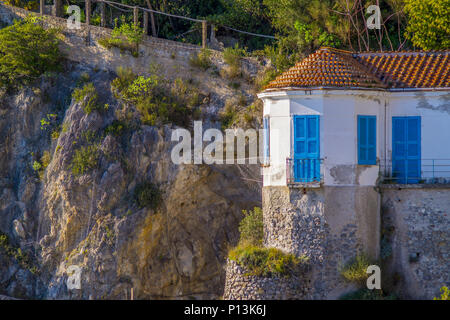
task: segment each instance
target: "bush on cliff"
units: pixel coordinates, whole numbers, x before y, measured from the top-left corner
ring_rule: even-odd
[[[100,112],[105,110],[105,107],[98,103],[98,94],[94,84],[90,82],[85,84],[82,88],[77,88],[73,91],[72,96],[75,100],[77,102],[82,104],[82,107],[85,113],[88,114],[92,113],[94,111],[98,111]]]
[[[116,17],[115,21],[115,25],[110,37],[103,38],[98,41],[100,45],[108,49],[112,47],[116,47],[123,51],[129,51],[136,58],[139,54],[138,48],[143,39],[144,34],[144,30],[138,26],[137,26],[132,23],[127,23],[125,16],[121,16],[121,20],[120,26]]]
[[[256,246],[261,246],[263,241],[263,213],[260,207],[255,207],[253,211],[243,210],[244,217],[241,221],[239,225],[240,239],[240,244],[246,244]]]
[[[72,172],[75,176],[79,176],[84,174],[97,167],[98,165],[100,155],[99,153],[99,149],[98,145],[94,144],[93,145],[83,146],[76,150],[70,165]]]
[[[303,256],[299,258],[292,254],[288,254],[279,249],[259,247],[250,245],[241,245],[230,251],[229,258],[248,270],[248,275],[253,275],[267,277],[278,277],[287,276],[287,277],[296,272],[301,265],[307,262],[307,258]]]
[[[260,207],[255,207],[253,211],[249,211],[243,210],[244,216],[239,225],[240,237],[239,245],[229,252],[229,259],[235,261],[238,265],[247,269],[249,275],[253,275],[267,277],[274,277],[289,276],[298,271],[300,267],[308,261],[307,256],[298,257],[292,254],[288,254],[279,249],[262,247],[263,241],[263,213]]]
[[[142,208],[146,207],[152,209],[157,209],[161,202],[161,192],[158,187],[154,183],[146,182],[141,184],[136,187],[134,193],[135,199],[139,207]]]
[[[170,82],[160,76],[158,70],[150,70],[151,75],[147,77],[135,75],[130,69],[120,68],[117,71],[118,77],[112,81],[111,86],[113,94],[116,98],[126,103],[134,106],[140,113],[141,123],[149,125],[157,125],[171,123],[187,127],[190,123],[192,118],[198,118],[199,112],[198,106],[201,104],[200,95],[197,89],[190,86],[180,78]]]
[[[210,59],[211,53],[211,51],[207,49],[203,48],[198,52],[192,55],[190,58],[189,62],[191,66],[199,68],[205,71],[205,70],[209,69],[212,65],[211,58]]]
[[[33,265],[33,262],[31,257],[19,247],[16,247],[11,244],[8,236],[0,230],[0,253],[3,252],[8,256],[14,258],[18,262],[20,266],[28,270],[34,274],[38,273],[39,271],[37,267]]]
[[[60,69],[62,56],[58,46],[59,41],[57,36],[60,31],[54,28],[44,29],[40,24],[41,19],[34,16],[30,16],[21,21],[16,20],[13,25],[0,29],[0,88],[13,89],[28,84],[36,79],[46,72],[58,71]]]
[[[364,254],[359,254],[342,267],[340,270],[341,275],[348,281],[360,284],[364,283],[367,279],[368,275],[366,272],[368,267],[374,263]]]
[[[450,291],[448,287],[444,286],[440,288],[441,296],[437,297],[434,297],[433,300],[450,300]]]

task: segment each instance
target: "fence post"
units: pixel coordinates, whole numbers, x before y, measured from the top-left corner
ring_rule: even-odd
[[[148,35],[148,12],[144,11],[143,14],[143,24],[144,34],[147,35]]]
[[[211,24],[210,42],[213,43],[216,41],[215,34],[215,25],[213,24]]]
[[[103,2],[100,3],[101,19],[101,27],[105,27],[106,25],[106,20],[105,3]]]
[[[62,8],[62,0],[54,0],[54,14],[56,17],[60,17],[63,15],[61,14]]]
[[[138,17],[139,10],[137,6],[136,5],[133,9],[134,20],[134,24],[135,26],[139,26],[139,15]]]
[[[43,15],[44,15],[45,7],[45,0],[40,0],[40,14]]]
[[[204,20],[202,22],[202,48],[206,48],[207,46],[207,22],[208,21]]]
[[[91,13],[91,0],[87,0],[85,1],[86,3],[86,14],[85,12],[86,18],[86,24],[89,25],[90,25]]]
[[[152,11],[150,15],[151,20],[152,36],[156,38],[157,36],[155,21],[154,15]]]

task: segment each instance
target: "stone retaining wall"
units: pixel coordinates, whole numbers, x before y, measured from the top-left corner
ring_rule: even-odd
[[[382,284],[399,295],[403,298],[420,299],[430,299],[440,295],[439,289],[445,285],[450,288],[450,186],[432,187],[423,186],[412,188],[404,188],[400,186],[393,188],[389,185],[382,188],[382,206],[381,210],[384,240],[381,251],[384,262],[383,269],[386,276],[383,280]]]
[[[340,267],[360,253],[365,253],[373,258],[377,258],[379,250],[379,205],[378,194],[373,187],[325,187],[314,189],[279,187],[263,187],[263,201],[265,246],[278,248],[298,256],[305,255],[309,257],[312,265],[312,295],[314,299],[335,299],[343,294],[356,289],[354,285],[347,283],[340,274]]]
[[[310,282],[306,273],[298,276],[292,276],[288,278],[270,278],[246,275],[247,271],[243,268],[237,265],[235,261],[227,260],[226,280],[224,294],[223,298],[227,300],[302,300],[311,298],[310,293]]]

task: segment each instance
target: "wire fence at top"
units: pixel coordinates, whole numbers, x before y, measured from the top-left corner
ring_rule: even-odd
[[[210,43],[215,41],[215,31],[219,28],[235,32],[242,35],[267,39],[274,40],[276,36],[262,34],[241,30],[215,22],[209,22],[205,19],[201,19],[169,13],[142,7],[138,5],[133,5],[107,0],[85,0],[85,24],[96,24],[102,27],[114,27],[111,22],[113,19],[113,13],[109,12],[110,18],[109,26],[106,18],[107,14],[106,9],[106,5],[112,9],[120,11],[122,15],[132,13],[134,25],[138,25],[144,29],[145,34],[150,34],[154,37],[158,37],[158,31],[156,26],[157,22],[154,15],[161,17],[173,18],[191,22],[195,26],[190,26],[188,30],[171,30],[174,34],[171,40],[176,40],[185,35],[195,32],[200,32],[199,40],[201,37],[201,46],[205,49],[208,45],[208,27],[210,36]],[[54,0],[54,7],[53,14],[60,17],[64,16],[62,9],[62,0]],[[99,4],[99,8],[100,14],[99,21],[93,21],[92,10],[92,4]],[[45,0],[40,0],[40,5],[39,10],[41,14],[45,14]],[[173,23],[171,28],[174,28]]]

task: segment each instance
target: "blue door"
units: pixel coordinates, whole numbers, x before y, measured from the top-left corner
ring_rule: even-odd
[[[395,182],[403,184],[413,184],[419,182],[421,175],[421,117],[392,117],[393,138],[392,173]]]
[[[307,182],[320,181],[320,160],[319,117],[318,115],[308,115],[306,116],[294,116],[294,178],[295,182]]]

